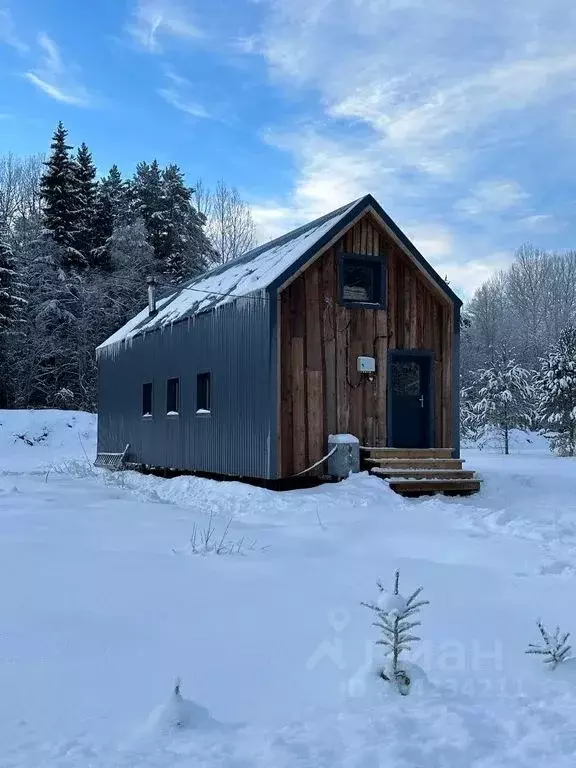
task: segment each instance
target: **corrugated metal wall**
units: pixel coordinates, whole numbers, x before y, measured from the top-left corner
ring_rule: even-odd
[[[134,339],[123,346],[106,349],[99,354],[99,402],[98,451],[120,451],[129,442],[129,460],[155,466],[264,478],[270,477],[268,452],[271,441],[271,416],[276,416],[271,385],[270,303],[263,296],[261,300],[246,298]],[[211,372],[211,412],[209,416],[196,414],[196,376],[204,372]],[[172,417],[166,415],[166,381],[173,377],[180,378],[180,415]],[[153,418],[142,418],[142,384],[148,381],[153,383]]]

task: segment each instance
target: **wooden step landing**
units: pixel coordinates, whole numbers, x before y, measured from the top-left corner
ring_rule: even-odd
[[[453,469],[400,469],[387,466],[382,467],[374,467],[370,473],[382,478],[434,479],[432,478],[445,479],[473,479],[475,473],[469,470]]]
[[[480,491],[480,481],[476,479],[455,479],[445,480],[434,478],[435,479],[393,480],[389,481],[390,488],[396,492],[404,496],[410,497],[442,493],[448,495],[469,495]]]
[[[375,447],[373,448],[363,448],[361,457],[364,468],[369,469],[370,473],[387,482],[392,490],[404,496],[418,496],[439,493],[450,495],[467,495],[480,491],[480,483],[473,470],[462,470],[463,460],[452,458],[452,448],[434,449],[403,449]]]
[[[389,457],[385,459],[379,459],[367,458],[366,463],[371,466],[376,466],[400,469],[441,469],[462,470],[463,460],[459,459],[429,458],[397,458]]]
[[[390,458],[401,459],[416,459],[425,458],[448,459],[452,458],[452,448],[440,449],[429,448],[425,449],[406,449],[392,448],[370,447],[361,447],[364,459],[368,453],[369,459],[386,459]]]

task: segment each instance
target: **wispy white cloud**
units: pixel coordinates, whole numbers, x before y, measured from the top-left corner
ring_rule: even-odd
[[[572,88],[573,78],[576,73],[576,53],[563,52],[557,55],[542,55],[538,57],[499,63],[487,70],[451,82],[452,78],[447,76],[445,86],[441,81],[419,98],[412,85],[404,79],[391,84],[385,89],[378,83],[368,83],[340,101],[336,101],[328,108],[334,116],[359,119],[369,124],[387,141],[389,147],[412,165],[427,171],[443,173],[454,168],[453,160],[472,151],[471,141],[479,129],[533,106],[549,100]]]
[[[477,184],[470,195],[456,202],[454,207],[456,211],[470,217],[482,216],[490,213],[507,211],[515,208],[526,201],[529,196],[516,181],[487,180]]]
[[[266,142],[295,156],[298,171],[291,197],[293,210],[301,217],[314,218],[367,193],[375,190],[375,183],[378,178],[378,186],[394,183],[393,170],[387,163],[377,144],[367,144],[361,148],[351,141],[335,137],[329,137],[316,127],[311,126],[291,132],[280,132],[268,131],[264,136]]]
[[[454,253],[454,236],[448,227],[436,223],[423,225],[419,223],[405,224],[406,233],[421,252],[426,253],[427,257],[438,266],[439,260],[449,258]]]
[[[266,14],[260,35],[244,45],[246,53],[263,55],[276,82],[309,94],[312,87],[318,94],[315,122],[283,130],[292,140],[275,143],[294,157],[296,175],[291,192],[276,203],[268,201],[256,210],[263,230],[279,228],[279,221],[297,222],[371,191],[439,269],[454,268],[454,282],[465,280],[471,285],[507,251],[506,236],[517,237],[521,229],[544,227],[545,223],[532,215],[538,210],[538,184],[517,153],[530,151],[531,142],[544,135],[548,140],[563,116],[576,108],[576,60],[571,32],[576,21],[576,7],[568,0],[526,0],[522,3],[461,3],[454,0],[387,0],[258,0]],[[503,221],[500,232],[483,221],[486,213]],[[466,235],[472,222],[476,228],[474,238]],[[506,167],[507,153],[516,161]],[[514,176],[521,169],[522,185]],[[496,153],[501,162],[492,165]]]
[[[532,214],[520,218],[516,223],[518,228],[533,233],[551,233],[557,231],[562,225],[555,218],[552,214]]]
[[[29,49],[28,45],[18,36],[13,19],[8,9],[4,8],[0,8],[0,44],[4,44],[12,48],[20,53],[26,53]]]
[[[191,82],[171,71],[166,71],[166,77],[168,81],[167,86],[158,90],[158,94],[169,104],[176,109],[192,117],[205,119],[211,117],[207,110],[197,101],[192,96],[193,87]]]
[[[442,277],[447,277],[451,286],[464,299],[471,298],[474,292],[493,275],[497,272],[506,268],[513,262],[514,254],[512,250],[496,252],[485,251],[481,257],[464,261],[460,261],[455,258],[436,260],[434,264],[435,268]]]
[[[163,39],[175,38],[182,40],[192,40],[202,38],[204,35],[184,0],[136,0],[136,5],[128,26],[128,31],[140,47],[151,53],[161,52]]]
[[[31,83],[52,98],[58,101],[80,107],[89,107],[93,105],[94,99],[79,79],[80,75],[79,69],[76,65],[69,63],[65,64],[63,60],[59,49],[55,42],[46,34],[39,34],[38,39],[38,44],[42,50],[42,60],[40,66],[25,73],[24,77]]]

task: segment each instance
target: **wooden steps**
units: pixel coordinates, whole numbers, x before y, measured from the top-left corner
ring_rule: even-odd
[[[375,467],[370,471],[373,474],[383,478],[432,479],[473,479],[475,473],[469,470],[453,469],[399,469],[391,467]]]
[[[385,459],[389,458],[402,459],[418,458],[419,459],[425,458],[448,459],[452,458],[452,449],[448,448],[444,449],[408,449],[392,448],[370,447],[361,447],[361,451],[368,455],[370,459]]]
[[[387,467],[399,469],[426,469],[449,470],[462,470],[463,460],[459,459],[429,458],[412,459],[398,458],[376,459],[369,458],[365,460],[369,466]]]
[[[397,480],[389,482],[391,489],[404,496],[417,496],[441,493],[449,495],[468,495],[480,491],[480,481],[476,479],[469,480],[463,479],[454,479],[450,480],[436,479],[420,479],[418,480]]]
[[[395,492],[409,497],[441,493],[449,495],[467,495],[480,491],[480,482],[475,476],[474,470],[462,470],[463,460],[452,458],[452,449],[405,449],[383,448],[364,448],[362,456],[363,462],[372,474],[383,479]]]

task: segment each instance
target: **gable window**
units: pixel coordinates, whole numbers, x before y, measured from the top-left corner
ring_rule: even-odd
[[[142,390],[142,416],[151,417],[152,415],[152,397],[153,387],[151,382],[143,383]]]
[[[180,402],[179,389],[179,378],[171,378],[167,380],[167,396],[166,405],[167,415],[178,415],[179,413]]]
[[[206,414],[211,412],[211,374],[207,372],[205,373],[201,373],[197,375],[197,414]]]
[[[370,308],[385,308],[385,272],[384,261],[380,258],[350,254],[342,254],[340,262],[340,302],[345,305]]]

